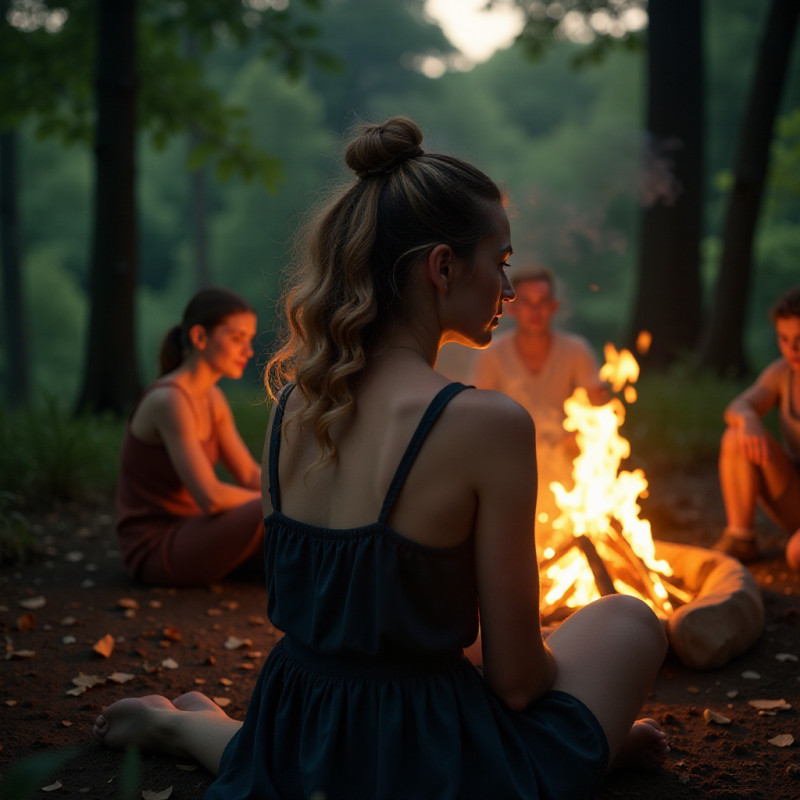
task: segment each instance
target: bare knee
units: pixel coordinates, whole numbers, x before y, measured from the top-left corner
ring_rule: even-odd
[[[737,431],[728,426],[723,433],[720,445],[720,459],[726,461],[743,459],[744,457],[740,449]]]
[[[638,598],[623,594],[617,594],[602,598],[594,604],[603,618],[602,623],[608,636],[618,636],[632,641],[645,652],[650,653],[660,661],[667,652],[667,639],[663,624],[649,606]]]
[[[790,538],[787,544],[785,554],[787,563],[790,568],[796,572],[800,572],[800,529],[798,529]]]

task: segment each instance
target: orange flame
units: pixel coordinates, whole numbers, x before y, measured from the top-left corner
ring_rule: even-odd
[[[564,404],[566,415],[564,429],[575,432],[580,452],[573,464],[574,487],[568,491],[559,481],[549,484],[561,514],[553,523],[554,542],[541,554],[548,559],[573,537],[587,536],[604,563],[620,568],[610,570],[615,591],[639,596],[661,616],[668,616],[673,609],[661,578],[673,574],[667,561],[656,560],[650,522],[639,517],[638,498],[646,493],[648,484],[642,469],[620,470],[621,461],[630,455],[630,443],[618,433],[625,418],[625,405],[617,396],[604,405],[592,406],[585,390],[579,387]],[[578,607],[600,596],[588,559],[577,546],[543,570],[543,605],[550,607],[562,603],[571,607]],[[636,390],[632,385],[639,377],[639,365],[629,350],[618,351],[611,343],[605,346],[606,362],[600,370],[600,378],[610,384],[615,393],[622,392],[628,403],[636,400]],[[651,591],[646,595],[634,588],[625,576],[635,570],[625,563],[625,553],[634,552],[640,570],[645,571]]]

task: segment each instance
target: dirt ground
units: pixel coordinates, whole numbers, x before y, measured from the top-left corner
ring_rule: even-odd
[[[120,697],[158,692],[171,697],[198,688],[218,700],[232,716],[242,716],[260,665],[279,635],[266,619],[264,588],[251,584],[230,582],[218,587],[182,591],[146,588],[131,583],[119,565],[109,503],[56,509],[37,520],[37,534],[46,544],[46,553],[25,567],[0,567],[0,624],[6,655],[0,663],[0,774],[4,777],[24,757],[78,747],[72,757],[51,775],[40,769],[32,796],[119,798],[122,794],[123,756],[93,743],[90,732],[93,719],[101,708]],[[665,767],[657,774],[619,773],[607,779],[598,796],[602,800],[674,800],[693,799],[798,800],[800,792],[800,576],[787,573],[778,532],[765,524],[760,537],[766,559],[751,567],[765,599],[766,627],[762,637],[751,650],[717,670],[701,672],[684,667],[673,655],[667,657],[643,712],[661,722],[669,737],[672,751]],[[721,528],[722,512],[713,465],[648,475],[652,486],[642,514],[651,520],[656,538],[709,546]],[[179,758],[147,755],[142,758],[139,788],[133,796],[200,798],[211,780],[208,772]],[[792,707],[764,715],[748,704],[754,699],[783,700]],[[705,720],[706,708],[730,720],[726,725]]]

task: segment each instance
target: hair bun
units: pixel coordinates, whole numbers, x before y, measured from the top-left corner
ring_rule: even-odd
[[[378,174],[388,174],[407,160],[422,154],[421,144],[423,137],[421,129],[410,118],[394,117],[379,125],[364,125],[349,144],[345,153],[345,163],[360,178]]]

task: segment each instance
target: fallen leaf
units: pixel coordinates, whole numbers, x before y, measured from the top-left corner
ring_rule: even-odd
[[[197,685],[204,685],[206,682],[204,678],[195,678],[194,680],[194,684]]]
[[[116,683],[121,684],[127,683],[135,678],[135,675],[128,673],[119,672],[115,672],[109,675],[109,680]]]
[[[164,668],[169,669],[178,669],[179,667],[178,662],[171,658],[167,658],[162,661],[161,664]]]
[[[780,734],[768,740],[769,743],[774,745],[778,747],[786,747],[792,745],[794,742],[794,737],[790,734]]]
[[[218,706],[223,707],[228,706],[231,702],[230,698],[224,697],[212,697],[213,700]]]
[[[248,671],[255,669],[255,665],[251,662],[243,662],[236,664],[237,668]]]
[[[731,699],[732,699],[736,698],[739,694],[739,690],[737,689],[733,689],[735,690],[730,690],[726,692],[726,696]]]
[[[167,800],[167,798],[171,797],[173,791],[173,787],[171,786],[161,791],[143,790],[141,796],[145,800]]]
[[[61,638],[64,645],[68,645],[75,644],[77,641],[76,637],[72,635],[67,635]]]
[[[65,694],[69,696],[79,696],[83,694],[88,688],[84,686],[79,686],[68,690]]]
[[[158,609],[162,607],[162,602],[159,600],[150,600],[148,603],[149,607]]]
[[[209,608],[206,612],[208,616],[221,616],[223,612],[222,611],[221,609],[217,608]]]
[[[26,659],[35,657],[36,653],[34,650],[18,650],[7,653],[6,658],[9,659]]]
[[[173,626],[166,626],[163,630],[163,636],[167,639],[173,642],[177,642],[181,641],[182,637],[178,629]]]
[[[29,612],[25,612],[16,620],[16,627],[19,632],[29,632],[35,628],[36,622],[35,615]]]
[[[707,723],[714,723],[724,725],[731,724],[731,719],[724,716],[708,708],[706,708],[703,713],[704,718]]]
[[[41,787],[41,790],[45,792],[50,792],[55,791],[62,788],[63,784],[58,781],[54,782],[54,783],[47,786]]]
[[[760,679],[761,675],[757,672],[752,670],[747,670],[741,674],[741,677],[745,679],[756,680]]]
[[[800,661],[799,657],[793,654],[789,653],[779,653],[775,655],[776,660],[783,662],[796,662]]]
[[[19,605],[24,608],[31,610],[39,609],[45,606],[47,601],[43,596],[38,596],[34,597],[28,598],[19,601]]]
[[[252,640],[248,639],[240,639],[235,636],[229,636],[224,645],[225,648],[230,650],[237,649],[243,647],[252,647]]]
[[[70,727],[74,724],[71,721],[67,720],[62,720],[60,724],[64,727]]]
[[[255,626],[261,626],[265,625],[265,618],[260,616],[253,615],[248,617],[248,624]]]
[[[107,634],[96,642],[93,647],[94,652],[103,657],[107,658],[112,654],[114,647],[114,639],[111,634]]]
[[[75,625],[77,621],[75,617],[69,616],[64,618],[60,621],[60,625],[70,627]]]
[[[232,686],[234,682],[230,679],[225,677],[223,677],[219,679],[219,683],[226,686]]]
[[[4,701],[6,706],[13,706],[17,705],[17,700],[9,699],[5,701]]]
[[[138,601],[133,598],[126,597],[118,599],[117,603],[118,607],[126,609],[138,609],[139,605]]]
[[[753,707],[760,710],[789,710],[793,707],[783,699],[778,700],[758,699],[753,699],[748,701],[748,704]]]
[[[76,686],[82,686],[86,688],[91,688],[95,686],[104,684],[107,680],[103,677],[98,675],[87,675],[83,673],[79,673],[77,677],[73,678],[71,682]]]

